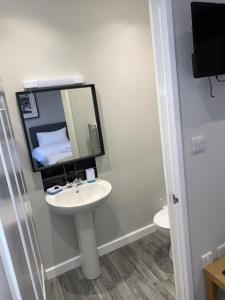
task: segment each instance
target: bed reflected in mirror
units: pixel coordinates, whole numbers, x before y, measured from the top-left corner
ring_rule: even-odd
[[[35,90],[16,93],[19,107],[33,169],[35,171],[48,167],[74,160],[89,157],[99,156],[104,154],[104,150],[97,104],[95,89],[94,85],[84,85],[80,86],[75,86],[52,88],[41,90]]]

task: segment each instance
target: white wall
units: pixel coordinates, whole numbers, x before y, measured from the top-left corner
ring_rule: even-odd
[[[214,92],[217,98],[211,99],[209,95],[208,79],[193,79],[192,72],[191,54],[193,53],[191,25],[191,21],[190,0],[173,0],[173,6],[176,36],[176,45],[179,82],[183,141],[188,200],[190,227],[190,232],[193,264],[195,292],[195,300],[201,300],[205,299],[204,292],[204,280],[203,273],[201,269],[201,256],[205,253],[211,250],[216,254],[216,248],[225,242],[225,222],[224,218],[225,206],[225,98],[225,84],[219,84],[213,80]],[[191,137],[204,134],[206,141],[206,150],[203,154],[195,155],[191,155]]]
[[[96,121],[94,107],[92,97],[92,92],[91,88],[82,89],[70,90],[68,92],[70,99],[70,103],[72,111],[74,123],[74,126],[76,130],[78,148],[81,158],[89,155],[93,155],[93,151],[91,147],[91,143],[89,129],[88,124],[96,125]]]
[[[160,207],[159,198],[164,197],[164,184],[154,75],[153,61],[147,0],[101,0],[33,1],[20,0],[13,3],[5,0],[0,0],[0,72],[3,80],[22,165],[34,212],[36,225],[45,267],[49,267],[72,257],[77,253],[73,217],[61,216],[49,211],[45,202],[39,173],[32,174],[15,100],[15,91],[22,90],[22,81],[26,79],[63,76],[82,74],[87,81],[96,84],[100,116],[106,153],[104,157],[96,159],[100,176],[110,181],[113,187],[113,192],[108,201],[96,210],[95,220],[98,244],[102,244],[151,223],[155,213]]]

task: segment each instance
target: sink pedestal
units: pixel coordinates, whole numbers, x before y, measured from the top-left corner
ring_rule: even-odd
[[[83,273],[87,279],[95,279],[100,276],[101,272],[100,269],[98,253],[95,234],[94,227],[93,218],[93,214],[92,210],[85,210],[87,211],[77,213],[74,217],[75,221],[80,253],[81,254],[82,268]]]
[[[99,258],[96,241],[93,218],[93,210],[108,197],[111,192],[112,188],[110,183],[102,179],[98,179],[92,183],[85,182],[79,186],[79,190],[77,187],[67,188],[60,192],[54,195],[46,194],[46,201],[52,210],[58,213],[66,215],[74,216],[78,240],[81,258],[82,269],[83,273],[87,279],[96,279],[101,273],[99,262]]]

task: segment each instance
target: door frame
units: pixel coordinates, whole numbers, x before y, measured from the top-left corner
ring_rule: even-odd
[[[166,189],[170,219],[171,229],[171,239],[173,260],[176,289],[176,298],[180,300],[194,300],[194,292],[192,270],[191,252],[189,232],[189,226],[184,165],[182,141],[181,123],[179,105],[179,95],[176,63],[175,40],[173,25],[172,4],[172,0],[149,0],[149,5],[155,67],[157,91],[157,98],[159,114],[161,139]],[[179,199],[179,202],[175,204],[173,195]]]

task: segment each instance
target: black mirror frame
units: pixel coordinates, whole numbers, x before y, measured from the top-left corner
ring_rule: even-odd
[[[35,89],[27,90],[19,92],[16,92],[17,103],[22,123],[25,136],[26,142],[28,148],[29,156],[33,172],[37,172],[54,167],[60,166],[71,163],[75,161],[79,161],[90,158],[97,157],[104,155],[105,155],[104,145],[103,140],[101,127],[99,113],[97,101],[97,98],[94,84],[76,84],[74,85],[69,85],[53,87]],[[32,152],[29,141],[27,130],[25,124],[25,120],[23,116],[22,108],[21,108],[19,96],[31,92],[33,93],[38,92],[45,92],[49,91],[70,89],[79,88],[87,88],[87,87],[91,88],[93,101],[94,108],[98,130],[100,147],[101,149],[101,153],[94,155],[87,156],[75,159],[70,160],[60,163],[49,166],[36,168],[32,157]]]

